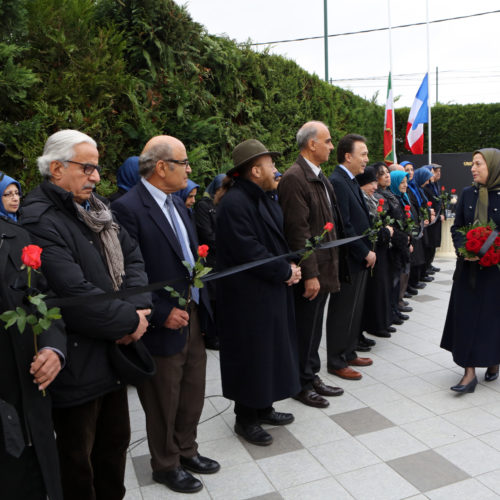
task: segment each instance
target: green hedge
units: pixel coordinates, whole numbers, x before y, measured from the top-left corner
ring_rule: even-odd
[[[0,0],[0,139],[8,145],[7,156],[2,157],[2,168],[20,180],[26,190],[40,181],[35,165],[48,135],[62,128],[76,128],[91,135],[99,144],[100,162],[105,168],[99,190],[104,194],[113,192],[116,168],[129,156],[139,154],[146,141],[154,134],[170,134],[180,138],[186,145],[193,168],[192,178],[204,186],[217,173],[226,171],[231,162],[231,151],[241,140],[256,137],[272,149],[284,152],[278,166],[282,171],[296,158],[295,134],[301,124],[313,118],[329,123],[334,141],[350,131],[367,136],[371,161],[382,159],[383,107],[328,84],[300,68],[296,63],[278,56],[254,52],[249,45],[239,45],[227,38],[208,35],[203,27],[192,20],[185,9],[167,0]],[[434,151],[469,150],[478,146],[478,136],[493,145],[498,144],[498,115],[491,106],[479,105],[469,112],[466,106],[439,106],[433,114]],[[402,127],[406,122],[408,110],[397,110],[397,124]],[[446,119],[445,134],[438,129],[439,111]],[[325,170],[330,171],[336,163],[334,153]]]

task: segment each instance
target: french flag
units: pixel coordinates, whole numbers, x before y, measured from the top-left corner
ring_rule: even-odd
[[[428,122],[428,98],[429,94],[428,89],[428,75],[427,72],[417,93],[409,115],[406,134],[405,147],[414,154],[423,154],[424,138],[424,129],[423,124]]]

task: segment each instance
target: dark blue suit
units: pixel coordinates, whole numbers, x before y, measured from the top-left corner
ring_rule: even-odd
[[[327,350],[328,368],[333,369],[347,368],[348,362],[358,357],[355,350],[360,335],[362,331],[362,317],[367,275],[367,271],[365,258],[370,250],[368,239],[364,238],[351,243],[347,247],[348,256],[347,260],[351,278],[349,283],[342,282],[340,292],[331,294],[328,308],[327,327]],[[362,195],[359,185],[355,179],[351,179],[341,167],[337,166],[329,179],[333,185],[344,226],[344,236],[348,237],[361,235],[364,231],[370,227],[370,216]]]
[[[174,307],[182,309],[166,290],[153,291],[153,311],[148,330],[142,339],[154,357],[158,372],[137,389],[145,413],[149,448],[152,456],[151,464],[154,472],[162,472],[172,470],[180,465],[180,457],[191,458],[197,453],[196,432],[204,401],[206,354],[199,324],[198,307],[205,307],[210,310],[205,287],[200,292],[200,304],[189,303],[189,326],[178,330],[167,329],[164,324]],[[118,220],[138,242],[145,262],[145,268],[150,282],[172,280],[172,285],[183,297],[187,297],[189,275],[182,262],[184,258],[180,244],[167,218],[157,202],[141,181],[112,205]],[[197,257],[197,243],[196,234],[186,208],[179,197],[173,196],[174,205],[182,220],[187,232],[193,257]]]

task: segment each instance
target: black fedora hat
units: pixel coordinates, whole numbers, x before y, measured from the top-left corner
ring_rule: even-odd
[[[131,384],[136,386],[141,384],[146,378],[156,374],[156,366],[152,357],[149,351],[140,339],[127,345],[112,343],[110,350],[110,360],[113,367],[122,382],[127,384]]]
[[[226,175],[232,175],[239,169],[260,156],[269,155],[273,157],[273,159],[281,154],[278,152],[268,151],[266,147],[259,141],[255,139],[249,139],[237,145],[234,149],[232,154],[234,167],[227,172]]]

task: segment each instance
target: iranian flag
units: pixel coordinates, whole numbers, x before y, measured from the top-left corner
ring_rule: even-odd
[[[395,119],[394,118],[394,114],[393,93],[392,89],[391,72],[389,74],[386,105],[384,123],[384,162],[388,165],[395,163],[395,152],[393,149],[393,139]]]
[[[423,154],[424,146],[424,123],[428,123],[428,117],[429,113],[428,106],[428,74],[426,74],[421,84],[417,93],[410,112],[407,125],[405,147],[414,154]]]

